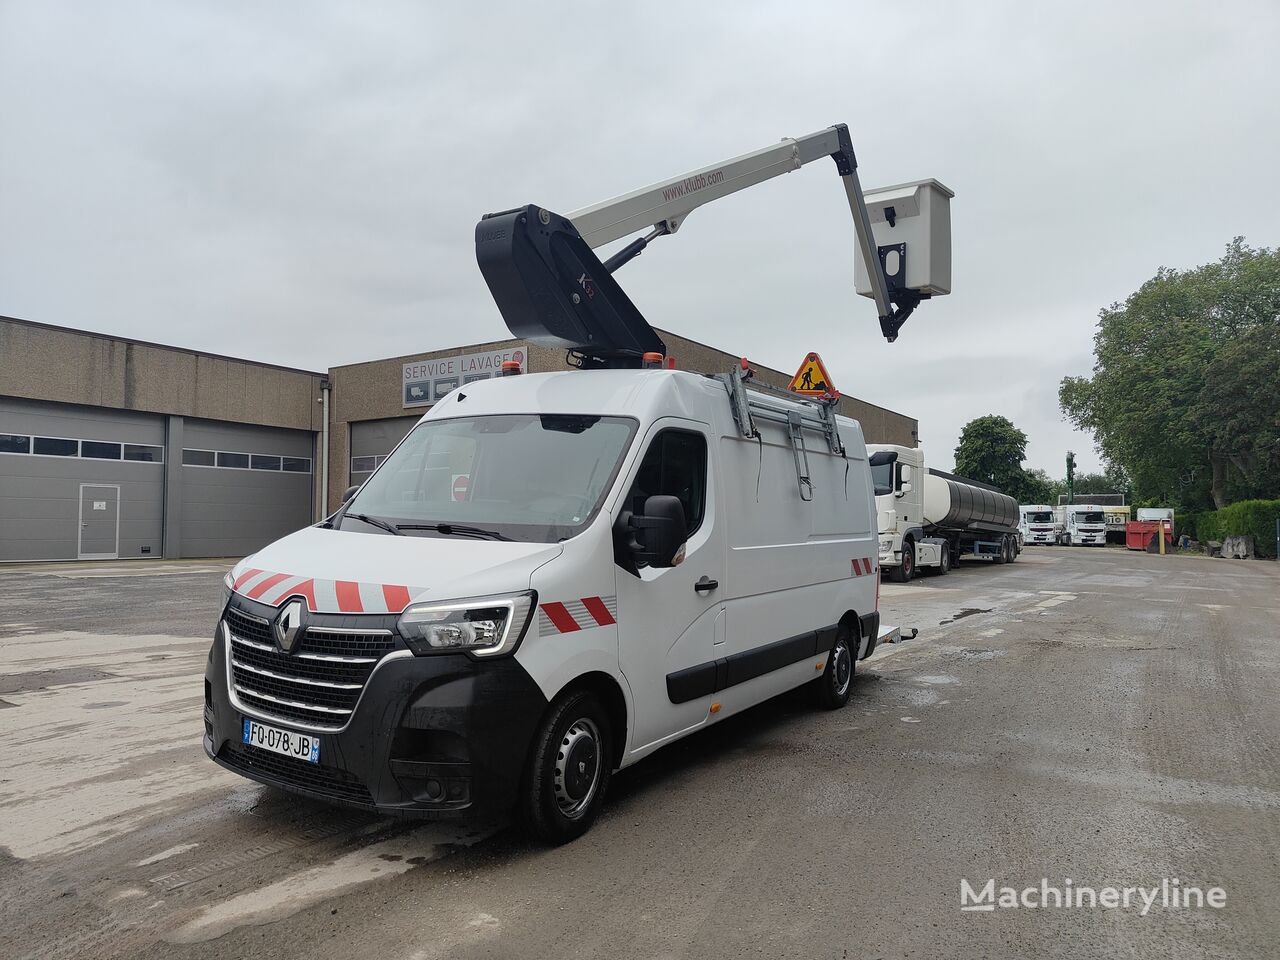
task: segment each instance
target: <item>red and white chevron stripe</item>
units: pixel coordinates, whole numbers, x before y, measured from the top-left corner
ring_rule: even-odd
[[[377,584],[352,581],[318,579],[249,568],[237,574],[233,583],[233,590],[246,597],[275,607],[290,597],[300,597],[306,601],[309,611],[319,613],[340,613],[397,614],[403,611],[415,597],[425,592],[425,588],[390,584]]]
[[[540,603],[540,629],[542,634],[568,633],[600,626],[614,625],[617,621],[616,596],[596,596],[561,602]]]
[[[861,576],[870,575],[875,572],[875,567],[873,561],[869,558],[864,557],[862,558],[854,558],[851,560],[853,576]]]

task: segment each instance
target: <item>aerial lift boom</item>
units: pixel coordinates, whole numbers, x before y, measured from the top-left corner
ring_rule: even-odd
[[[847,126],[840,124],[803,137],[791,139],[560,216],[536,205],[486,215],[476,227],[477,261],[512,334],[546,345],[566,348],[585,366],[638,366],[645,352],[666,353],[664,345],[611,275],[643,251],[654,238],[675,233],[694,209],[797,169],[815,160],[831,157],[842,180],[883,333],[891,343],[920,300],[928,296],[888,277],[876,243]],[[643,230],[648,231],[602,263],[591,250]]]

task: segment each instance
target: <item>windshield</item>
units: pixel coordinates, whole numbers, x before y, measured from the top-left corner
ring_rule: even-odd
[[[893,483],[894,463],[890,462],[871,466],[871,471],[875,496],[882,496],[893,492]]]
[[[1046,511],[1035,511],[1026,513],[1026,520],[1030,523],[1048,523],[1053,521],[1053,513]]]
[[[555,542],[576,535],[592,520],[606,495],[638,424],[630,418],[575,415],[519,414],[425,421],[416,427],[351,500],[342,518],[342,529],[377,532],[377,528],[354,519],[358,513],[408,527],[417,524],[444,524],[452,528],[442,531],[405,529],[410,535],[445,536],[469,526],[503,538],[533,542]]]
[[[1077,513],[1077,523],[1103,523],[1105,518],[1103,511],[1089,511]]]

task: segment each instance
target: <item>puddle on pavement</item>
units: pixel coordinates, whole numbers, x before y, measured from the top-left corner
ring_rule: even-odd
[[[42,690],[49,687],[84,683],[116,678],[117,675],[87,666],[73,666],[62,668],[36,671],[0,676],[0,694],[9,694]]]
[[[989,613],[992,608],[964,608],[950,619],[940,621],[938,625],[946,625],[974,615]]]

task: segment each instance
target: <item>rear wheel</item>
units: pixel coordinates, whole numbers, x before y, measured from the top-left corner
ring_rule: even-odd
[[[562,844],[577,838],[589,829],[600,810],[612,770],[612,732],[607,711],[597,697],[588,691],[578,690],[565,693],[550,708],[535,737],[523,780],[517,813],[527,830],[547,843]]]
[[[1007,537],[1002,537],[997,555],[994,558],[994,562],[998,564],[1003,564],[1007,562],[1008,558],[1008,541]]]
[[[924,568],[930,575],[939,576],[943,576],[949,572],[951,563],[950,556],[950,546],[944,543],[940,548],[939,563],[936,567]]]
[[[854,651],[851,645],[850,631],[844,627],[840,627],[825,669],[822,675],[812,682],[812,691],[817,704],[826,709],[839,709],[846,705],[850,697],[854,668]]]

